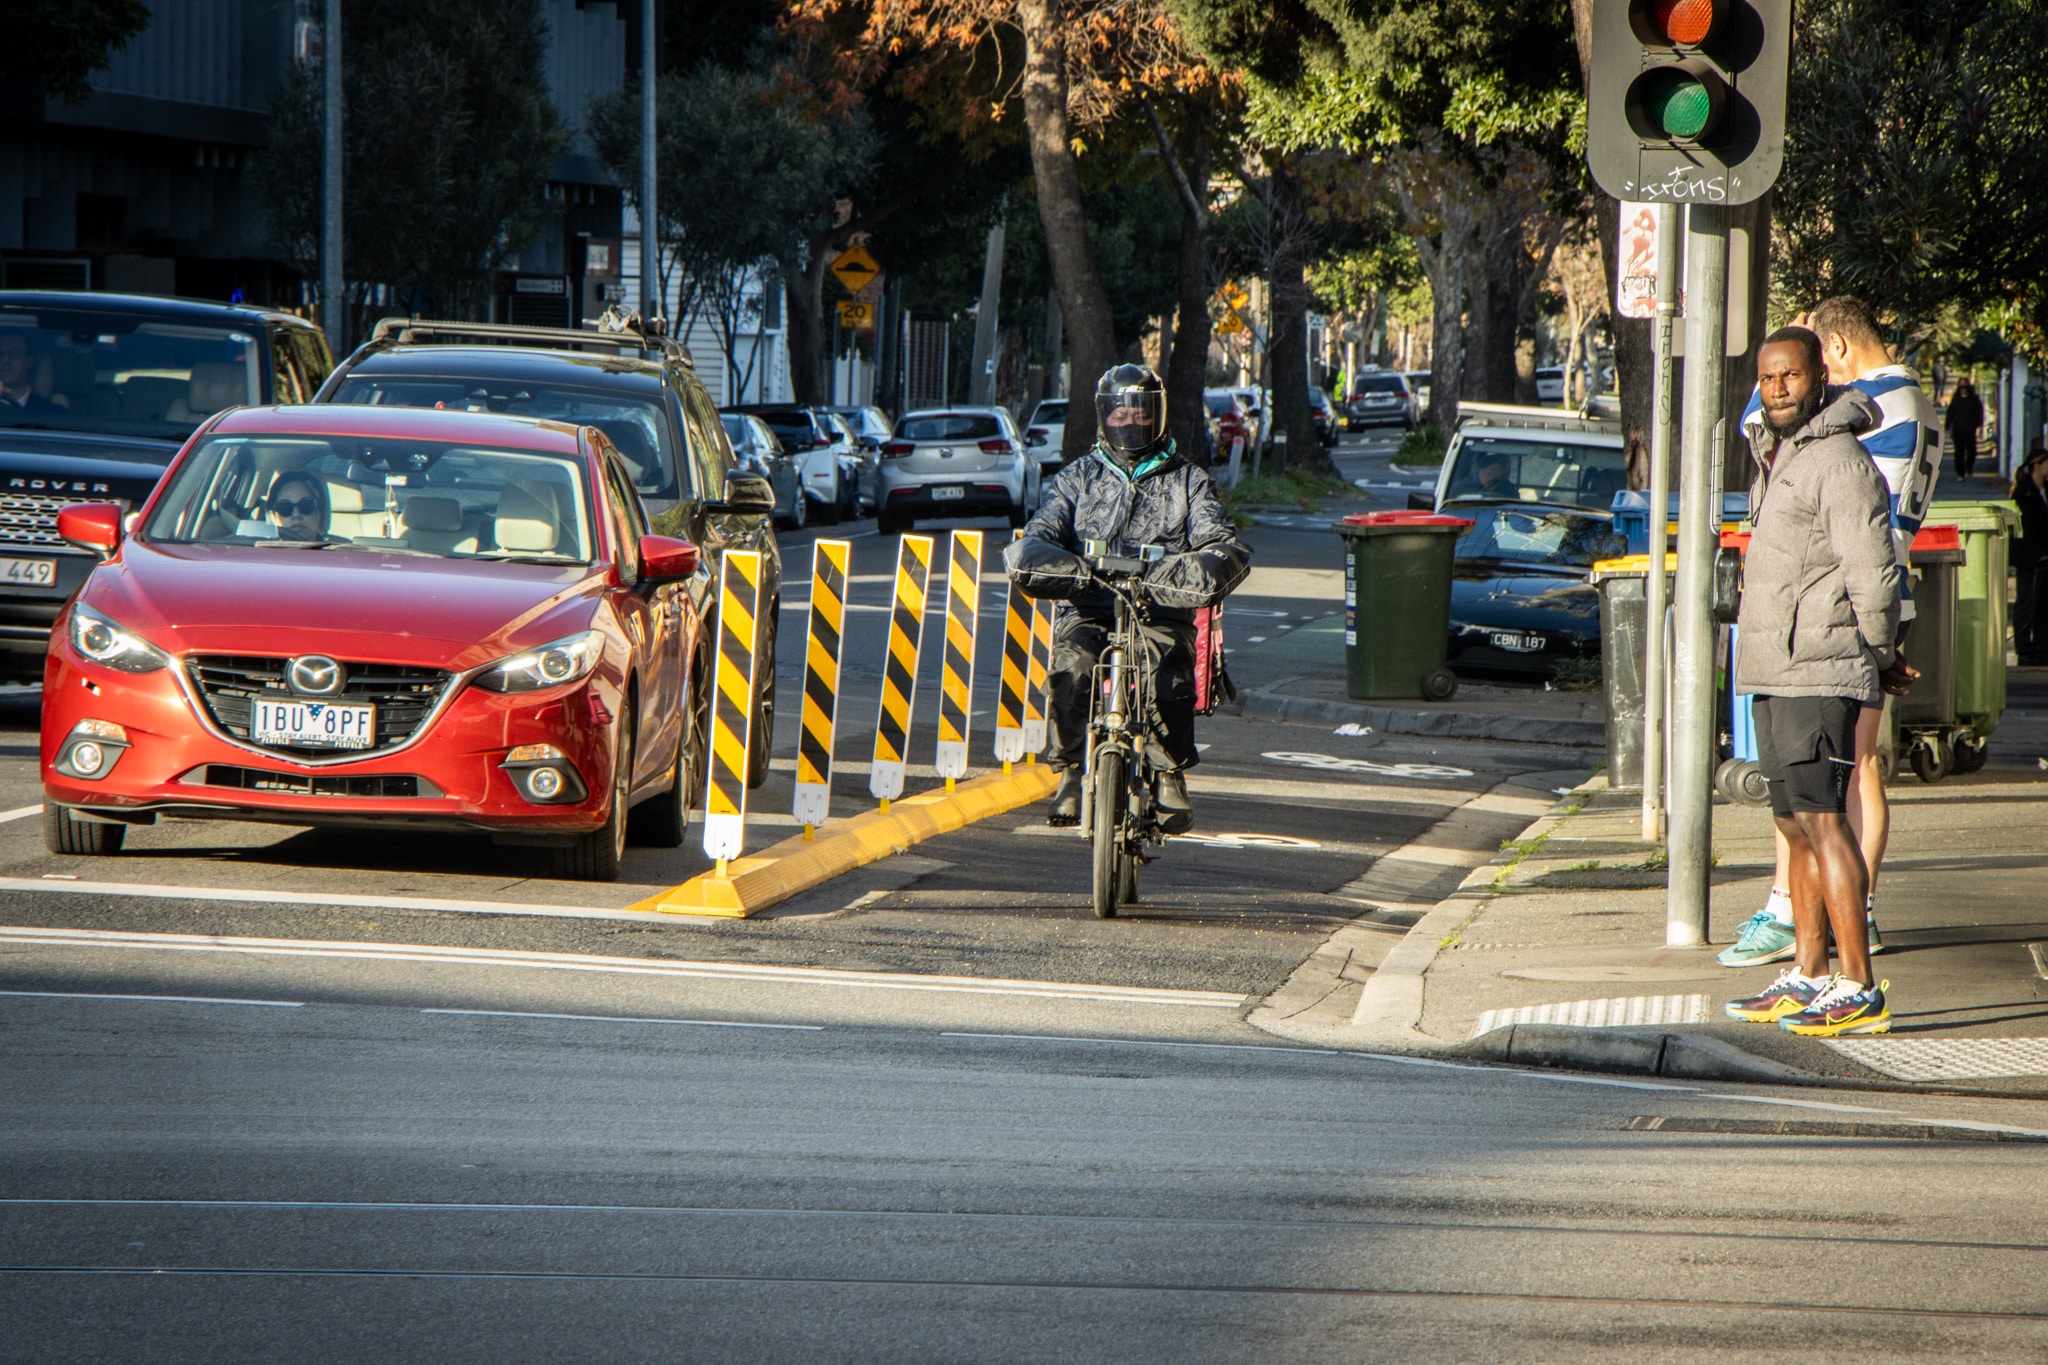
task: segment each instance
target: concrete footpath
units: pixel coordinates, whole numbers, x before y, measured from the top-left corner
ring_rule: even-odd
[[[1882,1036],[1819,1041],[1725,1019],[1723,1002],[1766,985],[1780,965],[1730,971],[1713,958],[1767,898],[1774,857],[1768,811],[1716,802],[1709,947],[1665,948],[1665,879],[1660,846],[1641,842],[1638,793],[1609,790],[1598,775],[1582,784],[1416,919],[1393,946],[1368,923],[1343,929],[1251,1018],[1268,1031],[1320,1045],[1407,1051],[1505,1062],[1694,1078],[1973,1090],[2048,1096],[2048,721],[2048,670],[2015,671],[2012,703],[1984,771],[1926,786],[1910,776],[1892,784],[1892,830],[1877,897],[1886,950],[1873,963],[1890,985],[1893,1031]]]

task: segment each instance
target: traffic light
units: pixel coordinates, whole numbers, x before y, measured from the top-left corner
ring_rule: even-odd
[[[1617,199],[1650,202],[1741,204],[1760,198],[1776,180],[1783,159],[1785,98],[1792,0],[1594,0],[1587,146],[1588,164],[1597,183]]]

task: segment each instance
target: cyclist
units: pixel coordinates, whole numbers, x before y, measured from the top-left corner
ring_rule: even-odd
[[[1049,691],[1049,764],[1062,774],[1047,823],[1065,827],[1079,823],[1093,671],[1115,621],[1115,596],[1091,580],[1079,553],[1086,541],[1104,541],[1112,555],[1130,556],[1155,543],[1167,554],[1143,574],[1156,672],[1157,724],[1165,751],[1148,753],[1147,762],[1159,775],[1157,795],[1161,829],[1176,834],[1193,827],[1193,810],[1182,774],[1198,760],[1193,735],[1195,705],[1193,609],[1217,603],[1245,578],[1250,556],[1205,471],[1184,460],[1167,434],[1166,394],[1158,375],[1145,366],[1123,363],[1103,373],[1095,394],[1099,438],[1087,457],[1062,469],[1045,493],[1040,510],[1005,553],[1006,570],[1026,595],[1066,600],[1055,616]]]

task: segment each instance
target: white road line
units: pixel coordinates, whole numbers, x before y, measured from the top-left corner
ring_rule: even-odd
[[[329,958],[572,971],[845,988],[1008,996],[1234,1010],[1246,1003],[1241,994],[1025,980],[872,972],[754,964],[609,957],[592,955],[367,942],[294,940],[244,937],[9,926],[0,927],[0,943],[141,950],[220,952],[243,955]]]
[[[1220,1044],[1140,1039],[1053,1035],[1023,1035],[1003,1033],[941,1032],[940,1037],[981,1040],[1033,1041],[1207,1050],[1238,1050],[1326,1056],[1344,1055],[1337,1050],[1250,1044]]]
[[[0,878],[0,893],[54,893],[251,904],[280,904],[416,910],[489,915],[519,915],[624,920],[644,924],[670,924],[702,927],[703,921],[687,917],[595,907],[333,893],[88,881]]]
[[[535,1019],[572,1021],[694,1026],[799,1031],[822,1031],[824,1026],[733,1021],[610,1016],[447,1008],[421,1008],[420,1014]]]
[[[0,997],[118,1000],[296,1008],[303,1006],[304,1002],[292,1001],[135,994],[9,990],[0,990]]]
[[[0,824],[39,815],[43,808],[38,804],[0,812]]]

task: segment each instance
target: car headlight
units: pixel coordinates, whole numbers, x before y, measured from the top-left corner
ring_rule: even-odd
[[[147,673],[165,668],[169,661],[167,655],[99,612],[81,605],[74,606],[69,625],[69,638],[74,651],[96,664],[132,673]]]
[[[475,680],[477,685],[496,692],[521,692],[553,687],[580,681],[593,671],[602,655],[602,637],[594,630],[579,633],[506,658],[491,666]]]

